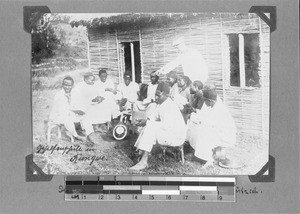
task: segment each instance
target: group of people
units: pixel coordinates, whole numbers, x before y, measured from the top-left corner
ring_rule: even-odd
[[[179,146],[187,141],[194,150],[192,155],[204,161],[206,166],[212,165],[214,161],[213,156],[213,149],[234,145],[236,141],[236,127],[234,121],[227,108],[217,94],[216,88],[214,84],[207,82],[208,75],[207,66],[201,54],[197,51],[186,46],[184,40],[181,38],[173,42],[174,47],[178,49],[180,53],[178,57],[160,69],[150,73],[150,82],[146,88],[146,95],[142,96],[144,89],[143,84],[139,85],[132,81],[130,74],[125,72],[123,82],[115,89],[113,82],[107,78],[107,71],[102,69],[99,72],[99,80],[95,82],[95,76],[91,73],[85,73],[83,82],[79,83],[73,88],[74,80],[69,76],[64,78],[61,91],[56,94],[53,107],[49,119],[55,123],[62,124],[66,127],[68,133],[80,140],[95,143],[94,134],[100,126],[119,116],[121,111],[131,109],[144,112],[145,118],[134,121],[135,126],[142,127],[134,146],[143,153],[140,162],[128,169],[134,171],[144,170],[148,165],[148,158],[155,143],[170,146]],[[76,133],[75,125],[80,123],[84,131],[84,135]],[[181,64],[183,70],[183,75],[177,75],[173,70]],[[166,74],[167,81],[159,81],[160,76]]]

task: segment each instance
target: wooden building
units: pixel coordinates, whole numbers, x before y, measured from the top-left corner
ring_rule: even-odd
[[[134,80],[138,82],[149,82],[149,73],[158,69],[175,58],[178,54],[172,46],[173,39],[180,37],[184,37],[187,45],[200,51],[208,64],[209,80],[216,84],[220,96],[229,108],[236,122],[239,131],[244,135],[263,137],[263,142],[269,143],[269,115],[270,59],[270,30],[267,24],[255,14],[219,13],[200,13],[170,14],[162,13],[160,14],[122,14],[109,17],[96,18],[91,21],[82,21],[71,22],[73,26],[83,25],[87,27],[89,43],[89,66],[92,71],[97,72],[99,68],[107,68],[109,75],[117,84],[122,81],[122,76],[126,69],[132,72]],[[181,72],[179,67],[176,72]]]

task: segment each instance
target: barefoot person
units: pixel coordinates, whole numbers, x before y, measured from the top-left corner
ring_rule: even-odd
[[[73,78],[69,76],[67,76],[63,79],[62,86],[62,90],[58,91],[55,96],[54,98],[52,110],[51,110],[49,118],[49,122],[53,124],[64,125],[67,131],[67,135],[73,136],[77,139],[81,140],[85,140],[85,137],[79,136],[76,131],[75,128],[75,124],[73,123],[79,122],[79,120],[76,114],[72,111],[73,109],[73,101],[72,103],[73,96],[72,87],[73,89],[74,82]]]
[[[212,84],[206,84],[203,88],[203,94],[204,104],[200,110],[196,109],[197,113],[192,113],[188,126],[187,135],[187,139],[192,147],[195,151],[194,154],[196,157],[206,161],[205,166],[213,165],[214,160],[212,156],[213,154],[213,149],[220,147],[224,148],[236,144],[236,128],[235,123],[227,107],[223,104],[221,99],[217,96],[216,87]]]
[[[170,90],[170,85],[164,82],[160,82],[157,87],[156,92],[156,97],[157,107],[154,113],[149,116],[147,120],[140,120],[138,125],[145,126],[143,130],[135,143],[135,147],[143,152],[142,158],[139,163],[129,169],[133,171],[138,171],[144,169],[148,166],[148,157],[153,147],[157,143],[163,145],[173,146],[177,146],[182,145],[185,139],[186,135],[186,126],[184,120],[180,111],[176,103],[168,97]]]

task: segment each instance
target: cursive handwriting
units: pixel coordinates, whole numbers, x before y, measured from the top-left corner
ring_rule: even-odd
[[[258,190],[257,189],[256,187],[247,189],[243,187],[238,187],[237,185],[236,189],[236,193],[245,194],[258,194],[263,192]]]
[[[105,157],[106,156],[101,155],[103,156],[94,156],[96,155],[90,156],[84,156],[81,154],[77,154],[75,155],[72,157],[71,157],[70,161],[76,163],[78,162],[76,161],[90,161],[89,165],[90,164],[91,165],[95,162],[93,161],[98,161],[102,160],[103,161]]]
[[[50,147],[47,145],[41,145],[41,144],[35,149],[37,150],[36,153],[43,154],[47,151],[49,151],[52,155],[54,151],[61,152],[62,150],[62,155],[65,154],[67,154],[72,151],[79,152],[83,151],[80,145],[74,145],[62,147],[58,146],[58,144],[53,145]]]

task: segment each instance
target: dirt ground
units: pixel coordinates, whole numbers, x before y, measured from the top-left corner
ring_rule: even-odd
[[[63,175],[70,174],[74,175],[93,174],[108,174],[117,175],[132,174],[127,169],[136,163],[138,156],[133,145],[137,137],[136,135],[130,135],[122,141],[115,141],[110,134],[97,134],[99,140],[97,144],[92,147],[88,147],[85,143],[76,140],[73,144],[63,130],[61,139],[57,139],[57,130],[53,130],[50,143],[47,143],[45,135],[46,129],[46,123],[51,109],[54,96],[59,89],[56,87],[48,87],[53,85],[58,86],[66,72],[62,74],[58,74],[54,77],[48,77],[40,80],[47,86],[42,90],[33,90],[32,95],[33,127],[33,149],[35,163],[47,174],[58,174]],[[227,156],[240,167],[231,169],[221,167],[217,164],[206,169],[202,167],[203,162],[196,160],[186,161],[183,165],[176,156],[176,151],[167,151],[165,164],[164,164],[161,147],[157,146],[154,147],[149,160],[149,168],[138,173],[150,175],[157,174],[182,175],[249,175],[256,174],[268,160],[269,145],[263,143],[261,138],[242,136],[239,132],[237,135],[237,146],[227,149]],[[82,80],[82,74],[86,69],[67,72],[75,79],[75,84]],[[185,146],[185,153],[189,153],[190,149],[188,145]]]

